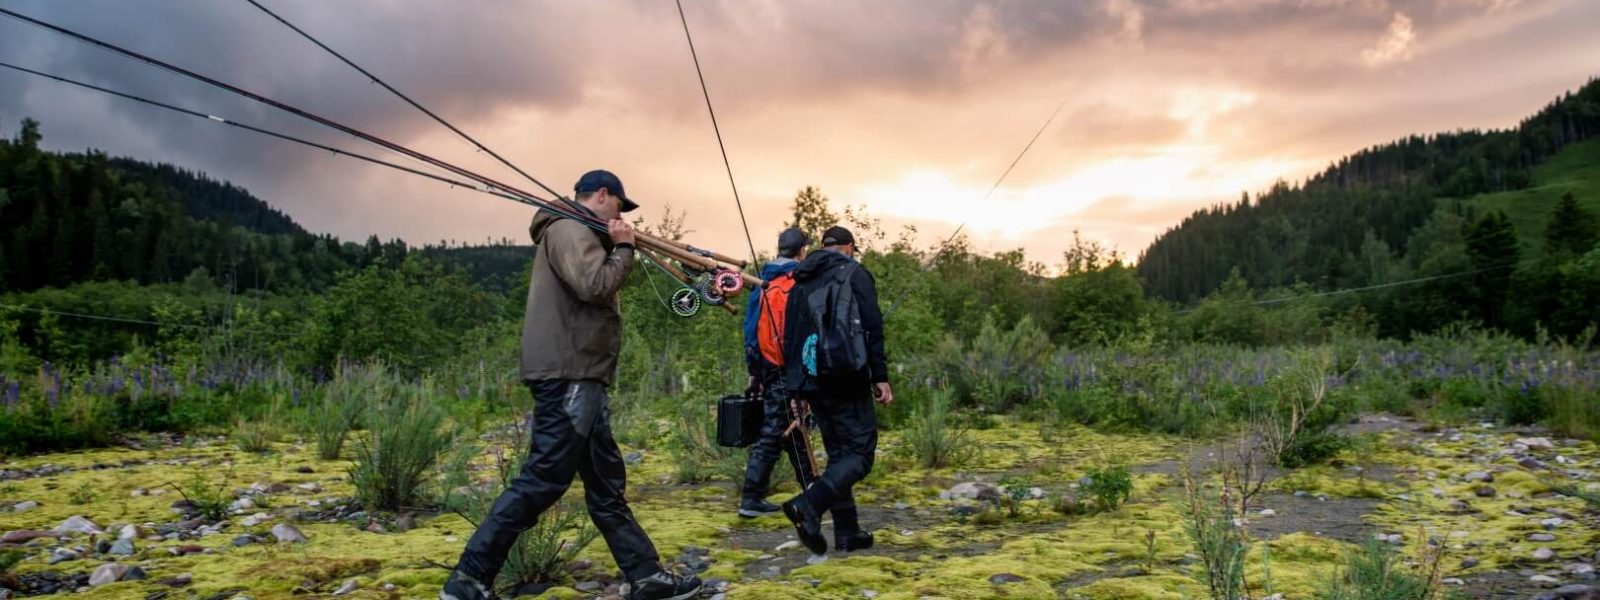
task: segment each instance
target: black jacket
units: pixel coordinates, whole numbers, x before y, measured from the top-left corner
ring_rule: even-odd
[[[806,303],[803,299],[813,290],[821,286],[828,274],[836,270],[850,267],[855,261],[841,253],[829,250],[815,250],[809,254],[794,272],[795,286],[791,291],[785,319],[784,350],[786,377],[789,390],[814,391],[818,383],[806,371],[801,351],[807,338],[815,332],[815,325],[806,313]],[[882,312],[878,304],[875,280],[864,266],[855,269],[850,282],[860,313],[867,352],[866,372],[860,375],[869,383],[888,382]]]

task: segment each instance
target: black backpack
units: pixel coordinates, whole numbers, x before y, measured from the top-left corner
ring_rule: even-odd
[[[859,263],[851,262],[823,279],[819,287],[808,292],[805,299],[807,313],[814,327],[814,333],[806,339],[802,352],[806,370],[811,376],[830,376],[859,374],[866,369],[867,358],[866,343],[859,308],[850,282],[854,272],[860,267]]]

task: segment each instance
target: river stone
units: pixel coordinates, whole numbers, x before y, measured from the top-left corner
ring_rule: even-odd
[[[1009,573],[1000,573],[989,577],[989,583],[996,585],[1000,585],[1012,583],[1019,583],[1025,580],[1023,577]]]
[[[1555,555],[1554,551],[1549,548],[1538,548],[1532,553],[1532,558],[1537,561],[1548,561],[1553,559]]]
[[[1528,535],[1528,541],[1544,543],[1552,542],[1556,541],[1556,536],[1549,533],[1535,533]]]
[[[584,581],[575,585],[574,587],[577,591],[585,593],[591,593],[599,591],[603,588],[602,584],[596,581]]]
[[[780,553],[800,546],[801,544],[799,541],[791,540],[778,545],[773,551]]]
[[[1560,583],[1559,579],[1545,575],[1536,575],[1529,578],[1530,582],[1543,585],[1548,587],[1552,587]]]
[[[1478,497],[1485,498],[1492,498],[1496,496],[1496,493],[1493,487],[1486,485],[1481,485],[1476,488],[1475,493]]]
[[[100,527],[88,519],[82,516],[73,516],[66,520],[56,527],[54,531],[62,533],[100,534],[105,532]]]
[[[33,530],[17,530],[8,532],[0,536],[0,544],[24,544],[37,539],[46,538],[56,538],[59,536],[54,532],[49,532]]]
[[[309,542],[302,532],[292,525],[286,524],[280,524],[272,528],[271,533],[276,538],[279,543],[305,543]]]
[[[116,582],[126,575],[129,569],[127,566],[115,563],[108,563],[101,566],[94,571],[89,580],[89,585],[96,587]]]
[[[1547,529],[1553,529],[1558,528],[1566,522],[1563,518],[1557,517],[1541,520],[1541,526]]]
[[[1514,443],[1524,446],[1530,449],[1546,450],[1553,449],[1554,445],[1552,441],[1545,437],[1532,437],[1528,438],[1517,438]]]
[[[1480,564],[1480,560],[1476,558],[1471,557],[1463,559],[1461,563],[1461,569],[1469,569],[1477,566]]]
[[[1000,495],[999,489],[991,484],[979,482],[964,482],[956,485],[940,495],[942,500],[965,499],[969,500],[986,499],[999,499]]]
[[[148,579],[148,574],[141,568],[137,566],[133,566],[122,576],[121,581],[144,581]]]
[[[63,548],[58,548],[52,554],[51,558],[47,562],[51,565],[57,564],[62,562],[75,561],[80,559],[82,555],[79,551]]]
[[[13,512],[18,512],[16,513],[24,512],[38,508],[41,505],[35,501],[25,501],[15,504],[12,508]]]
[[[1484,471],[1474,471],[1466,474],[1463,478],[1465,481],[1474,482],[1481,482],[1486,483],[1493,482],[1494,479],[1491,473]]]
[[[109,550],[108,554],[119,556],[132,556],[136,550],[132,540],[123,539],[125,540],[119,540],[113,544]]]

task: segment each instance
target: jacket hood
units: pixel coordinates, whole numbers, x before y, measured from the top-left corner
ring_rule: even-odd
[[[763,281],[770,281],[785,273],[795,271],[801,264],[800,262],[790,258],[781,257],[766,263],[761,269],[760,276]]]
[[[562,218],[548,211],[542,209],[537,211],[533,218],[529,229],[532,242],[536,245],[542,245],[544,239],[544,235],[549,226],[556,221]]]
[[[831,250],[819,249],[811,252],[795,271],[795,281],[805,281],[813,279],[843,264],[854,262],[851,258],[841,253]]]

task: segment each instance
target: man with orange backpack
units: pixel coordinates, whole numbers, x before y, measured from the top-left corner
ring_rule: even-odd
[[[782,337],[788,292],[794,283],[792,273],[799,265],[797,258],[804,254],[808,241],[804,233],[795,227],[783,230],[778,239],[778,257],[764,265],[760,274],[765,283],[750,295],[745,313],[744,334],[746,361],[750,376],[749,390],[763,397],[764,420],[760,437],[750,450],[738,513],[741,517],[752,518],[778,512],[780,507],[765,500],[770,488],[770,477],[780,454],[787,454],[803,489],[806,483],[805,474],[811,469],[809,452],[797,452],[797,442],[805,431],[791,430],[788,397],[783,388]]]

